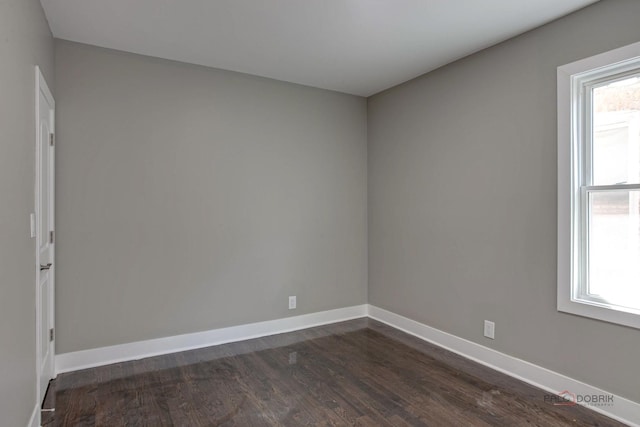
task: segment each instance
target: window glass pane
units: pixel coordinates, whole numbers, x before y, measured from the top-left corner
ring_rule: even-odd
[[[589,285],[588,293],[601,299],[613,305],[640,309],[640,190],[618,190],[602,192],[591,192],[588,199],[590,212],[589,225],[589,241],[588,245]]]
[[[606,185],[640,183],[640,74],[596,88],[593,91],[593,185]]]

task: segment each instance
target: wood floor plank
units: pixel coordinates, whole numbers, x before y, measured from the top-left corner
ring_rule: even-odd
[[[370,319],[357,320],[268,337],[63,374],[51,383],[48,405],[55,405],[55,412],[49,412],[46,425],[67,426],[416,426],[621,426],[617,422],[582,407],[556,406],[544,401],[545,392]]]

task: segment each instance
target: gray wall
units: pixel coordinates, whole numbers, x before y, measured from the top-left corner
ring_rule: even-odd
[[[377,95],[368,99],[369,165],[369,302],[442,330],[576,378],[640,402],[640,331],[556,312],[556,66],[640,40],[640,0],[604,0],[574,14]],[[496,341],[482,337],[484,318],[496,322]]]
[[[217,328],[367,303],[366,99],[234,73],[139,56],[57,40],[56,51],[58,132],[57,141],[57,353],[61,353]],[[288,310],[288,295],[298,296],[298,310]]]
[[[35,405],[36,384],[35,325],[35,241],[29,237],[29,214],[34,211],[35,159],[35,65],[40,65],[52,91],[54,82],[53,68],[54,58],[53,40],[38,0],[1,0],[0,6],[0,286],[0,424],[10,426],[26,425]]]

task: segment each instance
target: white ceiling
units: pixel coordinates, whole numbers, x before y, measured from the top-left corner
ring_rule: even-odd
[[[252,74],[301,84],[359,95],[368,96],[543,24],[598,0],[41,0],[55,37],[130,52]]]

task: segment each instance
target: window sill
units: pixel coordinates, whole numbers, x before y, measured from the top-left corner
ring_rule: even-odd
[[[633,328],[640,329],[640,314],[636,313],[634,309],[627,309],[622,307],[612,306],[585,300],[578,300],[572,299],[563,295],[558,295],[558,302],[557,307],[558,311],[598,320],[625,326]]]

